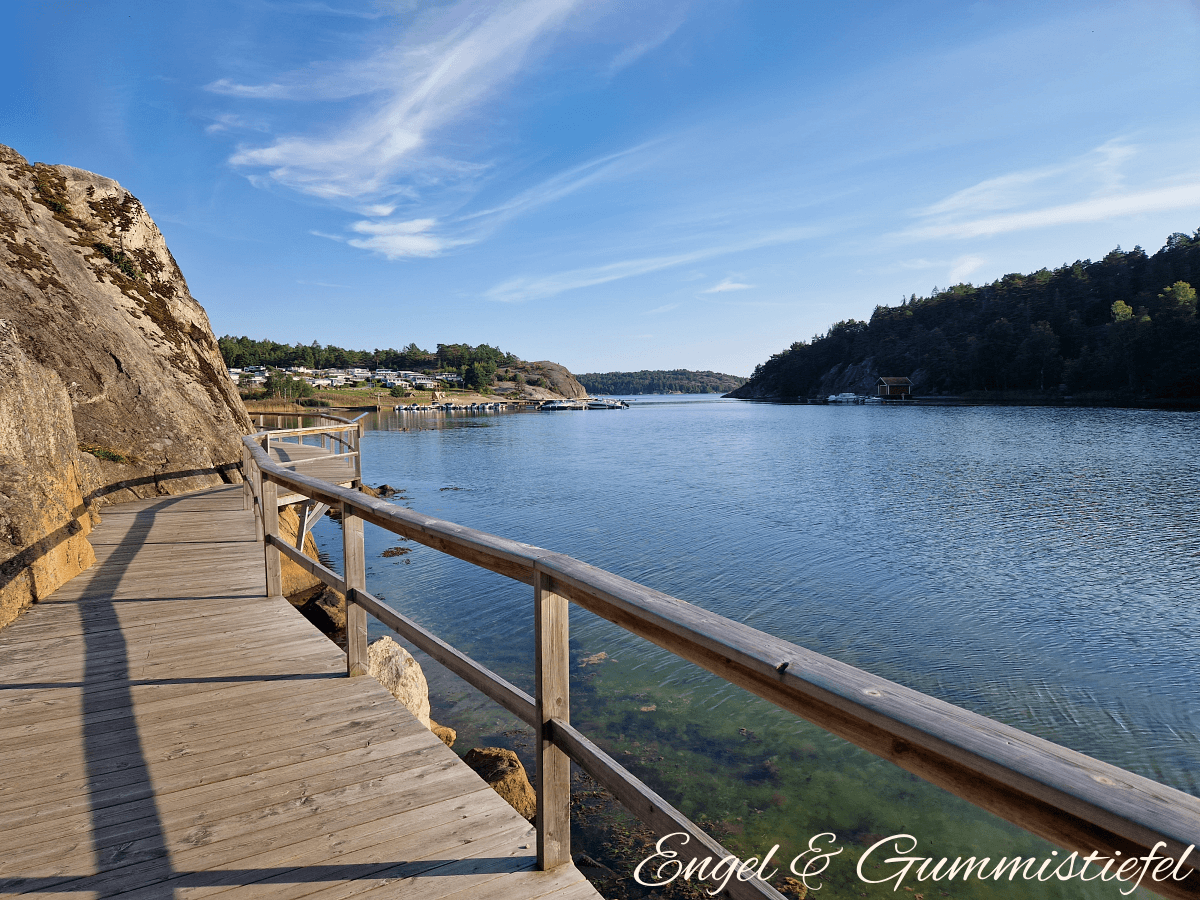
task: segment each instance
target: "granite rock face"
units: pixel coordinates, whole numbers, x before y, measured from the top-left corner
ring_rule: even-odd
[[[8,436],[0,461],[0,626],[12,620],[29,602],[46,596],[63,582],[91,566],[95,557],[87,538],[94,521],[84,504],[76,440],[67,390],[55,373],[30,358],[14,325],[0,319],[0,433]]]
[[[101,504],[173,493],[239,480],[240,437],[252,427],[223,363],[205,313],[193,297],[159,230],[138,200],[113,180],[66,166],[31,165],[12,149],[0,145],[0,367],[0,406],[8,435],[18,429],[17,448],[3,458],[0,507],[0,625],[91,563],[85,537]]]

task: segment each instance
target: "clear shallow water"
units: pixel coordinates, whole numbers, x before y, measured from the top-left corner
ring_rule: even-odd
[[[846,662],[1195,794],[1200,794],[1200,519],[1193,510],[1200,493],[1200,416],[1167,411],[1040,408],[787,406],[675,397],[637,399],[628,411],[435,416],[387,413],[372,417],[363,441],[365,481],[406,489],[406,503],[427,514],[566,553]],[[379,558],[394,537],[367,529],[369,589],[522,686],[530,688],[533,656],[530,589],[419,547],[402,559]],[[762,709],[750,715],[745,694],[587,614],[572,611],[572,650],[581,658],[604,650],[609,657],[600,680],[616,693],[691,704],[685,718],[700,722],[747,715],[801,735],[805,729]],[[318,537],[335,553],[336,527],[324,522]],[[613,740],[634,728],[611,726]]]

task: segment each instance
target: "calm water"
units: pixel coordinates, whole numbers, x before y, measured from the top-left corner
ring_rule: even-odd
[[[363,440],[365,481],[406,489],[405,504],[428,514],[569,554],[856,666],[1185,790],[1200,795],[1200,518],[1199,415],[1166,411],[1038,408],[782,406],[703,398],[638,398],[628,411],[455,415],[380,414]],[[528,689],[533,656],[530,589],[418,547],[401,559],[379,558],[395,538],[367,529],[368,586],[388,601]],[[572,611],[572,649],[580,658],[603,651],[609,659],[597,670],[616,692],[688,703],[691,721],[748,715],[746,695],[607,624]],[[334,552],[336,531],[325,522],[318,538]],[[610,746],[636,728],[611,726]]]

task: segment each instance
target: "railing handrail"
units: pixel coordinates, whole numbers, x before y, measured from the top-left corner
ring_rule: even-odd
[[[367,522],[489,570],[560,596],[963,798],[1053,842],[1086,853],[1143,856],[1154,848],[1178,858],[1200,841],[1200,799],[825,656],[565,555],[441,520],[280,467],[250,438],[245,438],[248,455],[263,481],[342,509],[343,516]],[[544,719],[544,737],[583,763],[578,732],[551,716]],[[347,602],[364,607],[391,626],[387,619],[420,628],[365,592],[365,585],[349,585]],[[1200,897],[1200,878],[1145,883],[1145,887],[1170,897]]]

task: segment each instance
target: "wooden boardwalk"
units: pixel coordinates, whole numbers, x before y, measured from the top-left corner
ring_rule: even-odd
[[[109,507],[91,538],[99,562],[0,632],[0,896],[166,898],[225,897],[300,898],[599,898],[572,864],[547,872],[534,871],[536,835],[530,826],[370,677],[346,678],[344,655],[280,597],[264,598],[263,550],[238,486]]]
[[[293,440],[285,441],[270,441],[270,454],[273,459],[301,474],[344,486],[350,486],[358,476],[354,457],[346,454],[333,455],[330,449],[314,445],[309,438],[310,443],[300,443]],[[278,504],[285,505],[304,499],[293,493],[281,491],[278,497]]]

